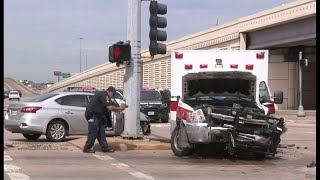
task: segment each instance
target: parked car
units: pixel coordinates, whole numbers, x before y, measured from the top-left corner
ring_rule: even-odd
[[[42,135],[46,135],[47,139],[55,142],[64,141],[66,136],[77,135],[87,135],[88,125],[84,116],[85,108],[89,100],[95,94],[86,92],[60,92],[58,93],[52,93],[44,94],[27,99],[24,101],[10,103],[7,114],[5,117],[4,123],[5,129],[13,133],[21,133],[27,140],[37,140]],[[119,132],[119,126],[124,126],[124,117],[123,112],[112,114],[114,128],[106,133],[113,135],[120,135],[123,131]],[[142,133],[148,134],[147,131]],[[148,122],[144,121],[144,125]],[[145,129],[143,126],[141,129]]]
[[[4,91],[4,99],[7,98],[9,98],[9,95],[10,91]]]
[[[20,97],[20,93],[19,92],[14,90],[15,91],[10,91],[9,95],[8,99],[9,97],[9,101],[11,101],[13,99],[17,99],[19,102],[21,95]]]
[[[168,90],[162,91],[155,89],[154,89],[145,88],[141,90],[140,99],[140,112],[146,115],[151,119],[155,120],[159,120],[163,123],[167,123],[169,119],[169,100],[166,100],[167,97],[164,96],[168,96]],[[114,95],[118,98],[115,99],[123,99],[123,94],[121,90],[117,90],[117,93]]]

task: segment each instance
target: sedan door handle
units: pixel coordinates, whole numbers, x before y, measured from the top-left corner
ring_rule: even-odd
[[[74,114],[70,111],[65,111],[66,114]]]

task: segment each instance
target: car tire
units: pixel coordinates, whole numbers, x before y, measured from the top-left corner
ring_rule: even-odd
[[[265,158],[265,154],[259,153],[253,153],[253,157],[256,159],[261,159]]]
[[[176,156],[186,156],[191,154],[192,152],[192,148],[187,148],[189,147],[183,148],[179,147],[177,140],[180,134],[180,127],[176,126],[171,136],[171,148],[173,152]]]
[[[11,98],[9,98],[9,101],[11,101]]]
[[[41,134],[21,134],[28,140],[36,140],[40,138]]]
[[[140,127],[143,134],[144,135],[150,135],[151,133],[151,129],[149,121],[148,123],[141,121],[140,122]]]
[[[20,98],[16,99],[19,101],[20,101]]]
[[[168,123],[169,119],[169,118],[168,114],[165,118],[161,118],[161,122],[164,123]]]
[[[67,129],[66,124],[60,121],[55,120],[55,121],[50,122],[47,128],[46,132],[46,136],[49,141],[56,142],[60,142],[64,141],[67,134]]]

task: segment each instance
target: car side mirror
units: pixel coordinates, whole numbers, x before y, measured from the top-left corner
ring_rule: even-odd
[[[162,96],[162,102],[168,103],[169,101],[170,103],[171,92],[168,90],[163,90],[161,94]]]
[[[274,103],[277,104],[282,104],[283,102],[283,91],[275,91],[274,94]]]

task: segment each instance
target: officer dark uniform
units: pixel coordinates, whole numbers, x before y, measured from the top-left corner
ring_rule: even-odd
[[[106,111],[120,111],[124,109],[126,107],[114,107],[111,103],[110,99],[116,91],[114,87],[110,86],[106,91],[97,92],[91,99],[86,108],[85,116],[88,121],[88,131],[87,140],[83,150],[83,152],[88,153],[92,153],[96,152],[92,149],[96,138],[97,139],[103,152],[112,152],[115,150],[110,149],[106,140],[105,129],[106,120],[106,116],[105,115]]]

